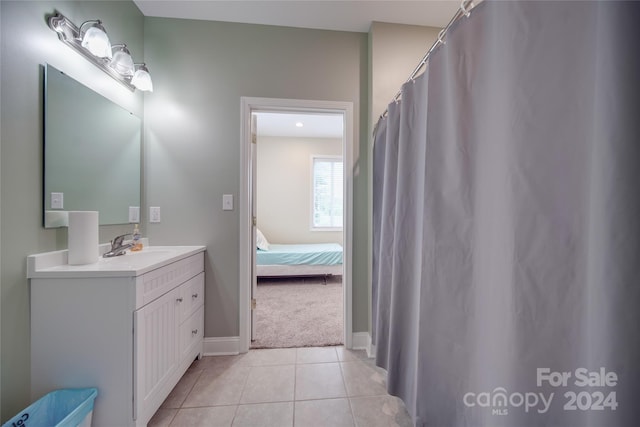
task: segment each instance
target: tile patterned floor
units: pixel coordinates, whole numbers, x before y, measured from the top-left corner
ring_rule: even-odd
[[[150,427],[170,426],[281,427],[293,426],[298,427],[411,427],[412,422],[401,400],[386,393],[386,372],[375,366],[372,359],[366,358],[365,352],[348,350],[343,347],[322,347],[318,348],[303,348],[252,350],[243,355],[206,357],[194,362],[149,423]]]

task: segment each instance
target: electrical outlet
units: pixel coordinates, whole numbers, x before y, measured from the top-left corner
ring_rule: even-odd
[[[140,223],[140,208],[136,206],[130,206],[129,209],[129,223]]]
[[[150,207],[150,213],[149,218],[150,223],[159,223],[161,222],[161,218],[160,207]]]

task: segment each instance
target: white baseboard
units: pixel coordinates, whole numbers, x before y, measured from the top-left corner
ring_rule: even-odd
[[[234,337],[204,337],[203,354],[205,356],[236,355],[240,353],[240,339],[239,335]],[[375,347],[371,342],[371,335],[367,332],[356,332],[352,334],[352,349],[357,350],[366,350],[368,357],[375,357]]]
[[[370,358],[375,358],[376,352],[376,347],[374,344],[370,343],[368,348],[367,351]]]
[[[357,350],[366,350],[368,357],[373,358],[375,355],[375,346],[371,342],[371,335],[367,332],[354,332],[352,335],[352,349]]]
[[[236,355],[239,354],[240,336],[236,336],[234,337],[205,337],[204,340],[204,351],[203,349],[204,356]]]

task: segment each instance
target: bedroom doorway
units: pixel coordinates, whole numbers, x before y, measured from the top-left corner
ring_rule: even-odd
[[[273,348],[289,346],[280,337],[270,342],[274,329],[284,335],[297,335],[294,340],[306,340],[310,329],[319,330],[307,345],[313,345],[318,339],[327,341],[322,345],[341,344],[351,348],[351,318],[352,174],[353,120],[351,103],[251,98],[242,98],[242,188],[247,193],[241,195],[241,221],[240,352],[248,351],[254,338],[254,347]],[[333,311],[338,310],[339,325],[329,325]],[[291,265],[277,261],[280,256],[289,260],[302,257]],[[257,281],[258,272],[263,283],[258,292]],[[259,147],[264,151],[258,169]],[[263,177],[256,179],[258,170],[262,170]],[[304,257],[312,257],[315,261],[308,263]],[[256,258],[260,258],[260,265],[256,271]],[[257,244],[263,245],[263,250],[255,250]],[[339,196],[339,203],[330,204]],[[273,181],[269,189],[266,180]],[[275,306],[275,312],[267,311]],[[316,126],[316,135],[311,129]]]
[[[252,120],[255,124],[256,142],[252,146],[256,165],[254,169],[257,183],[254,187],[256,227],[256,264],[254,269],[252,338],[251,348],[280,348],[340,345],[344,344],[342,271],[344,206],[343,153],[344,126],[342,114],[318,112],[252,112]]]

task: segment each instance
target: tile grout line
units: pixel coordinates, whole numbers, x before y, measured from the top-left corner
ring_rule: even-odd
[[[294,378],[292,402],[293,409],[292,418],[292,426],[295,427],[296,402],[296,395],[297,373],[297,361],[298,353],[299,349],[296,349],[296,358],[294,366]]]
[[[238,402],[235,409],[234,414],[231,425],[232,425],[235,420],[238,413],[239,408],[242,401],[242,397],[244,396],[245,390],[247,386],[248,380],[251,374],[254,369],[254,366],[249,366],[249,370],[244,381],[240,395],[238,398]]]
[[[341,361],[340,360],[339,365],[340,371],[343,382],[344,387],[347,401],[353,422],[354,426],[357,427],[358,423],[354,413],[353,408],[351,404],[351,397],[349,396],[349,392],[347,388],[345,376],[343,370],[343,362]]]
[[[177,415],[180,410],[180,408],[178,408],[175,412],[171,418],[170,422],[169,422],[168,426],[171,427],[171,426]]]
[[[184,399],[183,399],[173,415],[168,425],[170,427],[174,421],[178,414],[183,408],[183,406],[195,386],[195,385],[202,375],[204,371],[204,369],[202,369],[196,378],[189,390],[185,395]]]
[[[196,384],[202,375],[204,371],[204,369],[203,368],[197,376],[191,387],[190,387],[188,392],[186,393],[184,398],[181,402],[178,408],[178,410],[182,409],[184,404],[189,396],[193,390]]]
[[[205,405],[194,406],[181,408],[180,409],[188,410],[195,409],[209,408],[228,407],[232,406],[249,405],[247,404],[231,403],[227,403],[225,404]]]

